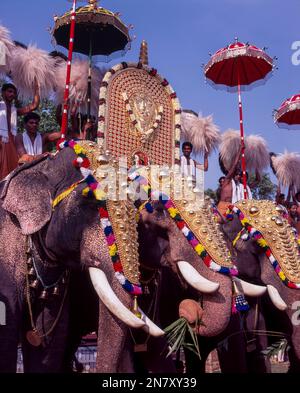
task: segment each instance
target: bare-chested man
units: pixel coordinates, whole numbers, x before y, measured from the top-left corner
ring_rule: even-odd
[[[232,193],[233,195],[232,180],[236,182],[240,182],[240,171],[239,164],[241,152],[241,146],[234,162],[232,166],[228,172],[224,180],[221,185],[220,194],[220,200],[218,204],[218,209],[219,211],[223,216],[226,212],[228,207],[232,202]]]
[[[42,134],[38,132],[38,129],[40,120],[40,116],[34,112],[29,112],[24,118],[24,122],[25,132],[17,135],[16,140],[16,146],[19,157],[20,157],[19,162],[20,164],[31,161],[38,158],[46,152],[47,143],[56,141],[61,138],[61,133],[59,132],[46,133]]]

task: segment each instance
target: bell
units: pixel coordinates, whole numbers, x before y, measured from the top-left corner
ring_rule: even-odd
[[[31,267],[29,270],[28,275],[33,276],[37,275],[36,274],[34,267]]]
[[[59,287],[57,286],[56,285],[53,289],[52,295],[57,296],[60,294]]]
[[[49,297],[48,296],[47,290],[44,289],[41,294],[39,298],[39,299],[44,300],[45,300]]]
[[[138,309],[137,296],[134,296],[133,312],[136,316],[136,317],[141,318],[142,318],[142,314],[140,313]]]
[[[31,284],[30,282],[30,287],[34,289],[37,289],[39,285],[39,280],[35,279]]]
[[[150,293],[148,285],[145,285],[144,287],[143,294],[145,295],[149,295]]]

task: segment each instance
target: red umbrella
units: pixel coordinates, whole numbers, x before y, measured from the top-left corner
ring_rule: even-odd
[[[246,168],[244,149],[245,149],[244,140],[243,117],[241,95],[241,87],[252,86],[259,81],[263,81],[274,67],[273,60],[261,49],[253,45],[238,42],[236,38],[236,42],[228,46],[217,51],[211,58],[204,68],[205,77],[213,83],[214,87],[225,87],[230,91],[237,91],[239,104],[240,127],[242,150],[242,163],[244,194],[244,198],[247,199]]]
[[[300,94],[297,94],[288,99],[283,102],[278,110],[275,110],[274,116],[274,120],[280,128],[300,128]]]

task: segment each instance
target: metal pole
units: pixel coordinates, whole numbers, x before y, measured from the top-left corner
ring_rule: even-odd
[[[241,146],[242,147],[241,152],[241,157],[242,175],[243,183],[244,195],[244,199],[247,199],[247,185],[246,170],[245,149],[244,134],[243,119],[242,104],[241,95],[240,78],[238,74],[238,100],[239,110],[240,126]]]
[[[91,96],[92,78],[92,40],[90,36],[89,58],[89,65],[88,80],[87,101],[88,105],[87,110],[88,108],[87,119],[88,123],[91,119]]]
[[[76,0],[73,0],[73,4],[71,16],[70,32],[70,36],[68,56],[67,67],[66,82],[64,96],[64,100],[62,120],[61,129],[61,139],[65,139],[68,122],[69,94],[69,90],[71,74],[71,68],[73,52],[75,34],[76,14]]]

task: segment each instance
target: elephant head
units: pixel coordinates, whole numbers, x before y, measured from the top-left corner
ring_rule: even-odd
[[[182,282],[188,283],[196,292],[198,297],[201,296],[202,300],[203,315],[202,320],[203,324],[199,327],[199,335],[208,337],[215,336],[224,331],[230,320],[232,309],[232,294],[233,278],[227,275],[223,274],[208,267],[193,248],[176,223],[171,217],[166,209],[161,202],[152,202],[152,209],[146,209],[142,210],[139,226],[139,231],[142,242],[146,247],[141,256],[151,264],[148,256],[151,255],[152,261],[157,261],[155,267],[159,264],[169,266],[176,274]],[[206,242],[208,250],[214,255],[219,255],[218,261],[221,260],[220,256],[227,260],[224,271],[234,270],[230,260],[228,260],[228,250],[221,233],[220,229],[214,219],[210,206],[208,204],[200,211],[198,219],[198,234],[200,229],[206,237]],[[244,291],[255,296],[260,295],[265,292],[265,288],[260,287],[246,283],[236,278],[233,279],[237,281],[243,286]],[[160,254],[160,260],[157,256],[158,247],[152,249],[153,237],[159,240]],[[220,265],[216,269],[221,270]],[[210,267],[215,267],[212,263]],[[210,239],[211,236],[215,237]]]
[[[267,286],[269,298],[267,303],[273,302],[267,307],[265,317],[266,323],[272,326],[272,330],[284,332],[290,339],[292,347],[289,353],[291,368],[299,371],[300,363],[300,345],[299,312],[298,312],[300,297],[300,266],[299,243],[294,231],[283,216],[282,208],[269,201],[261,201],[249,200],[239,202],[234,206],[230,207],[231,212],[223,225],[223,229],[229,240],[234,243],[237,254],[237,264],[240,274],[248,281]]]
[[[94,198],[83,196],[83,192],[87,185],[81,173],[74,165],[78,157],[75,153],[73,148],[67,147],[56,155],[27,164],[15,170],[5,182],[1,196],[3,209],[21,230],[20,238],[14,240],[23,244],[21,248],[22,255],[15,258],[25,259],[26,252],[25,236],[31,236],[36,247],[50,265],[62,264],[67,268],[80,270],[85,269],[89,270],[93,285],[101,300],[100,305],[100,317],[98,341],[99,354],[98,359],[98,370],[107,372],[126,371],[131,371],[130,353],[128,344],[129,328],[145,328],[150,334],[157,335],[163,334],[162,330],[155,325],[143,314],[139,317],[131,311],[134,305],[133,296],[123,288],[129,283],[125,276],[137,277],[137,264],[131,266],[130,255],[136,255],[137,245],[129,243],[131,250],[121,249],[125,243],[121,241],[122,247],[118,250],[126,261],[127,274],[120,278],[113,266],[111,250],[107,244],[108,235],[99,218],[99,202]],[[124,205],[120,215],[127,214],[128,237],[135,236],[135,218],[134,209]],[[116,220],[114,227],[118,229],[118,206],[111,201],[110,209]],[[98,163],[97,158],[92,152],[89,160],[93,163]],[[93,151],[94,145],[86,143],[85,147]],[[127,237],[123,230],[122,237]],[[130,229],[129,225],[133,226],[134,230]],[[132,243],[138,239],[132,238]]]

